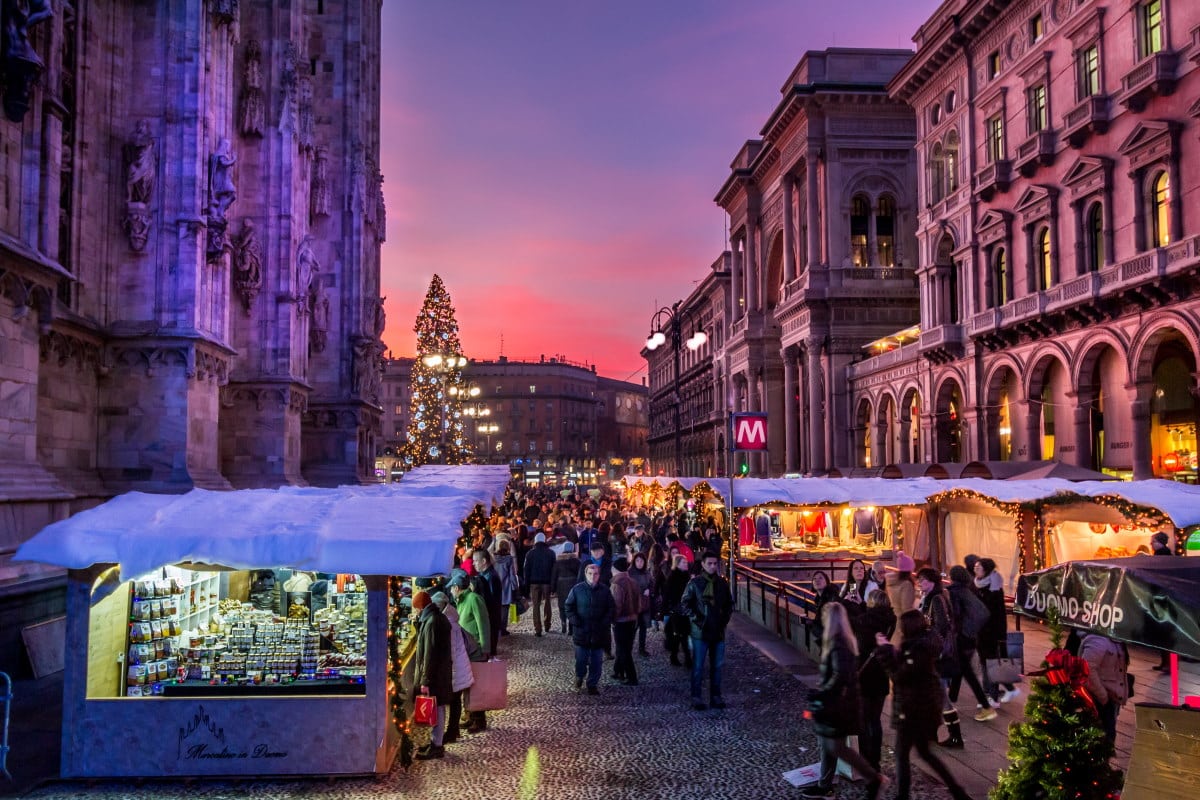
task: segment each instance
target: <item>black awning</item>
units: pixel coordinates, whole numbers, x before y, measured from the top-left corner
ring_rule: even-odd
[[[1126,558],[1067,562],[1056,566],[1020,576],[1017,585],[1015,610],[1023,615],[1045,620],[1049,609],[1058,609],[1063,624],[1100,633],[1116,640],[1170,651],[1200,659],[1200,558],[1140,556]]]

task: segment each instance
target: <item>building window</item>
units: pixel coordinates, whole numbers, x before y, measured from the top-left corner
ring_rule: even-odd
[[[1082,99],[1100,94],[1100,65],[1098,44],[1093,44],[1079,52],[1077,66],[1079,82],[1079,98]]]
[[[531,439],[529,442],[529,452],[536,452],[537,448],[537,444],[536,440]]]
[[[529,389],[530,394],[535,394],[536,392],[536,385],[531,385],[530,384]]]
[[[1030,19],[1029,26],[1030,39],[1031,43],[1037,43],[1043,38],[1045,31],[1044,20],[1041,14],[1036,14]]]
[[[1170,207],[1170,190],[1168,174],[1160,171],[1154,178],[1151,184],[1151,242],[1153,247],[1163,247],[1171,242],[1169,221]]]
[[[864,267],[868,265],[868,244],[867,237],[868,231],[869,203],[866,197],[862,195],[856,195],[852,200],[850,221],[851,251],[852,266],[857,267]]]
[[[988,56],[988,75],[989,79],[994,79],[999,76],[1001,69],[1001,57],[999,51],[996,51]]]
[[[941,108],[940,104],[935,103],[930,112],[930,124],[936,126],[941,120]]]
[[[1161,0],[1150,0],[1141,5],[1138,10],[1139,30],[1138,42],[1139,46],[1139,57],[1144,58],[1162,51],[1164,47],[1164,38],[1162,4]]]
[[[879,199],[876,215],[876,229],[878,253],[878,265],[882,267],[895,267],[895,240],[894,236],[895,222],[895,202],[891,197],[885,195]]]
[[[1046,97],[1046,87],[1044,83],[1027,89],[1027,102],[1028,130],[1030,134],[1036,133],[1047,129],[1048,125]]]
[[[932,203],[939,203],[944,198],[945,174],[944,155],[941,143],[936,143],[931,153],[929,162],[930,180],[930,194]]]
[[[404,412],[404,408],[403,404],[396,404],[394,410],[394,415],[402,415]]]
[[[1089,272],[1099,271],[1105,263],[1104,240],[1103,208],[1100,202],[1096,202],[1091,205],[1087,211],[1085,232],[1086,242],[1086,265]]]
[[[993,163],[1003,160],[1005,156],[1004,133],[1004,123],[1002,114],[997,114],[985,120],[985,140],[987,163]]]
[[[1052,268],[1050,231],[1048,227],[1042,227],[1037,233],[1035,241],[1035,250],[1038,284],[1039,290],[1047,290],[1052,284]]]
[[[554,449],[554,445],[553,440],[546,440],[546,451],[551,453]]]
[[[1005,248],[1001,247],[994,252],[992,260],[993,284],[993,306],[998,307],[1011,300],[1011,284]]]
[[[948,114],[954,111],[956,104],[956,93],[952,90],[948,92],[944,101],[945,113]]]
[[[958,164],[957,156],[959,147],[958,135],[956,131],[952,130],[948,134],[946,139],[945,156],[945,169],[946,191],[947,195],[957,190]]]

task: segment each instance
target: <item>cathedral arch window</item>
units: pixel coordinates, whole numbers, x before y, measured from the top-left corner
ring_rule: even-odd
[[[896,207],[894,199],[889,195],[883,195],[877,200],[876,219],[877,255],[877,264],[882,267],[895,267],[895,229]]]
[[[999,307],[1012,300],[1012,283],[1007,254],[1005,247],[997,247],[993,252],[991,260],[992,284],[992,307]]]
[[[1094,202],[1087,208],[1085,219],[1085,254],[1087,271],[1092,272],[1100,271],[1105,262],[1104,223],[1103,207],[1100,202]]]
[[[943,200],[945,177],[944,153],[941,143],[935,143],[931,152],[929,162],[929,178],[931,203],[937,203]]]
[[[1051,236],[1049,226],[1044,226],[1037,230],[1035,237],[1034,248],[1038,289],[1043,291],[1051,287],[1053,283],[1052,265]]]
[[[853,267],[868,267],[868,233],[870,209],[870,202],[865,195],[859,194],[854,196],[851,202],[850,227],[851,260]]]
[[[1150,221],[1150,241],[1152,247],[1162,247],[1170,243],[1171,239],[1170,220],[1170,187],[1168,173],[1163,170],[1152,176],[1149,187],[1150,212],[1148,216]]]

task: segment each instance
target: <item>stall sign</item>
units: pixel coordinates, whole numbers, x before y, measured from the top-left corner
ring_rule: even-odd
[[[767,413],[737,413],[732,415],[733,434],[732,439],[735,451],[764,451],[768,449],[768,434]]]
[[[1016,589],[1015,611],[1027,616],[1046,620],[1055,610],[1064,625],[1093,631],[1117,640],[1165,650],[1200,658],[1200,623],[1195,612],[1200,602],[1200,583],[1180,572],[1188,566],[1163,563],[1168,560],[1141,556],[1107,561],[1075,561],[1020,576]]]
[[[202,705],[198,705],[186,719],[182,720],[177,733],[177,758],[181,761],[232,761],[266,759],[278,760],[288,758],[288,751],[273,741],[255,740],[246,740],[238,733],[242,731],[236,723],[227,730],[224,722],[212,715]]]

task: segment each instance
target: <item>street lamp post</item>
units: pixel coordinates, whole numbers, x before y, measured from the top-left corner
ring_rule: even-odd
[[[673,360],[673,402],[674,460],[675,476],[682,476],[681,409],[682,402],[681,391],[681,357],[680,346],[682,338],[683,317],[687,316],[692,324],[693,333],[686,341],[687,349],[694,351],[704,345],[708,338],[706,333],[697,327],[691,313],[681,308],[683,300],[674,303],[670,308],[664,307],[655,312],[651,320],[651,333],[645,344],[648,350],[653,351],[667,342],[667,335],[664,331],[664,327],[669,328]]]
[[[447,415],[448,405],[447,395],[452,396],[457,396],[459,391],[458,387],[447,387],[448,382],[452,374],[467,365],[467,357],[449,354],[432,353],[424,356],[422,360],[425,366],[434,372],[439,376],[440,394],[438,406],[439,410],[439,432],[438,463],[446,464],[446,435],[450,422]],[[479,390],[475,387],[474,391],[477,395]]]
[[[482,433],[486,435],[487,439],[486,449],[487,453],[487,463],[491,464],[492,453],[491,448],[492,434],[500,432],[499,426],[495,423],[484,423],[477,426],[478,433]]]

